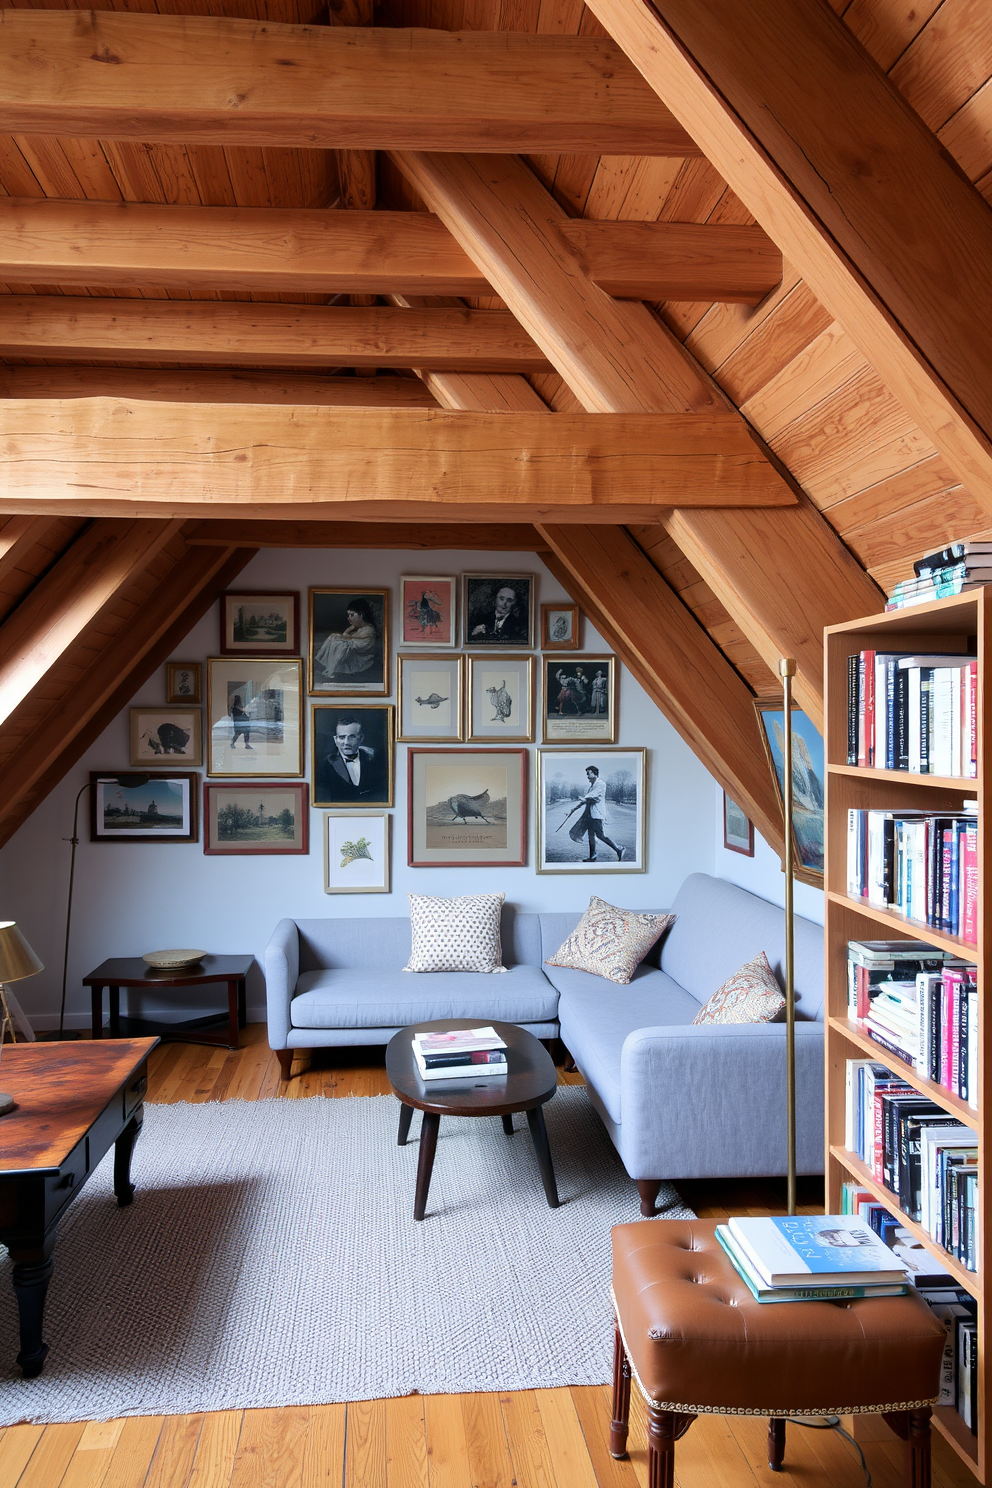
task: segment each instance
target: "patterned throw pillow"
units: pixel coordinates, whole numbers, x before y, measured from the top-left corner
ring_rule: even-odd
[[[764,951],[746,963],[711,996],[693,1020],[693,1024],[752,1024],[773,1021],[785,1008],[786,1000]]]
[[[412,950],[409,962],[404,971],[417,973],[467,971],[485,973],[504,972],[506,968],[501,963],[500,918],[505,895],[501,893],[480,894],[444,898],[410,893],[408,897],[411,908]]]
[[[629,984],[641,961],[663,933],[674,923],[676,916],[634,912],[614,906],[592,895],[588,907],[576,928],[554,955],[545,964],[582,970],[623,985]]]

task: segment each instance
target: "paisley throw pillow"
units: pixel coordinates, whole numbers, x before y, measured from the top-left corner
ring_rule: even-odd
[[[595,896],[591,896],[588,908],[576,928],[555,954],[546,961],[548,965],[582,970],[622,985],[629,983],[643,958],[675,920],[676,915],[636,912],[613,906]]]
[[[746,963],[715,992],[710,997],[693,1020],[693,1024],[750,1024],[773,1021],[785,1008],[786,1000],[766,955],[763,951]]]

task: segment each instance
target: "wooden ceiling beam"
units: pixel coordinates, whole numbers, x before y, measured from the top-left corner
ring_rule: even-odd
[[[230,302],[127,299],[39,295],[5,297],[0,318],[0,355],[91,360],[128,360],[300,367],[427,367],[444,371],[475,367],[493,371],[548,370],[548,361],[509,312],[496,310],[446,309],[404,312],[389,306],[363,308]]]
[[[94,398],[73,400],[3,400],[0,404],[0,457],[8,461],[0,512],[202,517],[205,508],[233,516],[300,518],[347,512],[349,519],[479,521],[503,520],[656,521],[659,509],[677,502],[738,505],[792,504],[794,496],[756,449],[740,419],[723,414],[695,415],[475,414],[433,409],[379,409],[265,405],[177,404]]]
[[[6,725],[0,725],[0,743],[4,788],[0,795],[0,845],[6,842],[54,786],[95,741],[141,686],[174,650],[220,594],[255,555],[255,549],[230,548],[189,551],[143,601],[130,622],[119,626],[116,633],[72,681],[70,689],[24,728],[28,700]]]
[[[93,523],[20,603],[0,629],[0,725],[6,720],[66,652],[78,635],[135,574],[144,568],[179,529],[179,522],[113,520]]]
[[[992,344],[992,213],[957,165],[829,4],[810,4],[808,0],[734,0],[590,0],[590,8],[701,146],[731,188],[776,242],[979,502],[992,511],[992,379],[989,375],[989,348]]]
[[[490,295],[493,287],[436,216],[421,212],[176,206],[35,199],[6,200],[0,227],[0,280],[92,289],[155,286],[196,290],[216,289],[337,294]],[[601,222],[566,218],[559,229],[585,274],[608,293],[621,298],[756,302],[780,283],[782,257],[761,227],[659,222]]]
[[[696,156],[699,149],[613,43],[600,38],[503,32],[301,26],[204,16],[96,12],[0,12],[0,131],[126,140],[341,149],[409,148],[496,151],[584,151],[644,155]]]
[[[420,379],[413,377],[343,377],[252,372],[234,369],[211,371],[160,370],[92,365],[48,365],[40,366],[0,366],[0,398],[41,398],[118,397],[165,402],[310,404],[338,407],[438,407],[438,402]]]
[[[431,523],[371,523],[319,521],[279,521],[209,520],[188,522],[182,533],[189,546],[238,546],[351,549],[375,549],[516,551],[543,552],[547,545],[533,525],[525,523],[461,524]]]
[[[520,160],[496,157],[395,153],[395,162],[483,271],[585,408],[592,411],[689,410],[723,409],[730,417],[728,402],[685,349],[645,305],[612,300],[582,272],[562,233],[564,211]],[[826,522],[805,501],[792,506],[785,520],[766,520],[770,514],[753,510],[746,522],[723,526],[716,511],[697,524],[687,502],[676,496],[677,516],[661,511],[655,520],[678,522],[677,542],[764,659],[794,656],[798,664],[796,697],[814,720],[822,721],[823,691],[822,626],[877,609],[878,591]],[[778,466],[740,418],[769,472],[778,476]]]

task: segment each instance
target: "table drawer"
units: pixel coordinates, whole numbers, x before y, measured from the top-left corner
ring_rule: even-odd
[[[87,1151],[89,1139],[83,1138],[72,1151],[62,1164],[58,1175],[46,1179],[45,1212],[46,1228],[60,1211],[70,1202],[87,1177],[88,1169]]]
[[[124,1117],[125,1123],[132,1113],[142,1102],[147,1091],[148,1080],[147,1075],[147,1064],[142,1064],[129,1078],[124,1088]]]

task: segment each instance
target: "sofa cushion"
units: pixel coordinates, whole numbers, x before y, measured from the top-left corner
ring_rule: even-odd
[[[619,908],[593,895],[585,912],[575,929],[547,961],[550,966],[569,967],[603,977],[616,984],[627,985],[641,962],[673,920],[671,915],[646,914]]]
[[[746,963],[715,992],[698,1012],[694,1020],[695,1024],[753,1024],[777,1020],[786,1007],[786,998],[772,972],[766,955],[763,951]]]
[[[436,1019],[465,1017],[479,1023],[495,1019],[517,1023],[547,1022],[557,1018],[558,995],[539,967],[518,966],[495,978],[471,972],[437,973],[421,976],[405,975],[398,967],[392,970],[349,968],[304,972],[297,982],[297,994],[289,1007],[294,1028],[347,1028],[403,1026]]]
[[[690,1025],[700,1005],[666,974],[643,963],[621,994],[602,978],[572,969],[547,967],[547,976],[559,992],[559,1017],[561,1037],[588,1082],[594,1087],[612,1120],[620,1124],[620,1076],[622,1048],[627,1035],[641,1028]]]
[[[398,970],[409,961],[412,940],[410,916],[300,919],[296,921],[299,935],[299,971],[306,972],[330,968],[356,967]],[[504,965],[540,964],[542,957],[540,917],[533,913],[518,913],[510,906],[504,905],[501,924],[501,938]]]
[[[407,893],[411,911],[412,951],[405,971],[420,974],[462,972],[487,973],[504,972],[500,935],[500,921],[505,894],[501,892],[445,897]]]

